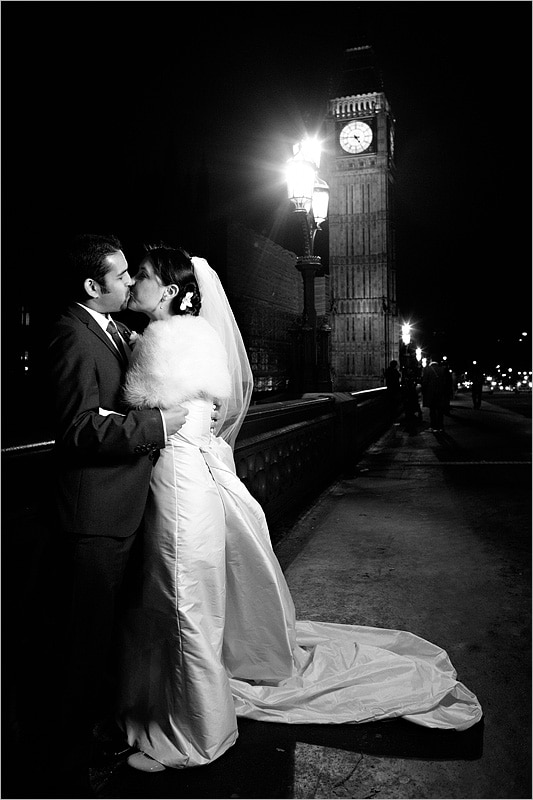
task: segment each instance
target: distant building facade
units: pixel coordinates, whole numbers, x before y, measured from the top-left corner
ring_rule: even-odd
[[[344,70],[335,97],[331,98],[325,123],[326,141],[321,172],[330,186],[329,235],[329,270],[331,282],[332,325],[331,358],[334,390],[359,390],[383,385],[383,372],[391,360],[399,358],[400,328],[397,313],[396,291],[394,181],[394,149],[395,121],[378,72],[371,47],[346,50]]]
[[[246,346],[254,376],[255,394],[266,396],[286,391],[290,380],[293,337],[292,330],[298,325],[303,305],[303,285],[301,276],[296,267],[296,255],[263,236],[241,224],[229,224],[227,231],[227,245],[224,280],[227,293]]]

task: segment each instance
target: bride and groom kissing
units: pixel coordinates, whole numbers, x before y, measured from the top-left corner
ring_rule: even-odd
[[[242,338],[217,273],[201,258],[189,256],[183,249],[162,244],[149,247],[132,280],[120,242],[115,237],[85,235],[77,238],[69,252],[68,273],[77,280],[75,300],[54,326],[49,353],[56,422],[57,505],[64,544],[70,555],[71,615],[60,721],[69,734],[68,775],[87,793],[94,716],[112,667],[113,723],[131,751],[128,766],[149,772],[206,765],[223,755],[238,739],[238,717],[286,723],[354,723],[400,716],[429,727],[465,729],[482,718],[477,697],[456,680],[456,673],[444,650],[405,631],[296,620],[293,600],[272,547],[263,510],[236,475],[232,449],[251,400],[253,378]],[[130,331],[109,316],[126,308],[146,314],[151,322],[130,349]],[[135,548],[142,548],[139,573],[124,605],[123,591]],[[124,339],[125,358],[114,341],[117,332]]]

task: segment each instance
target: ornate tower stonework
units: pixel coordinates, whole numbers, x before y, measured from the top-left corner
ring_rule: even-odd
[[[332,370],[334,390],[358,390],[383,386],[383,372],[392,359],[399,359],[399,326],[396,303],[393,188],[394,182],[394,118],[374,64],[374,56],[370,46],[346,50],[344,69],[337,96],[331,98],[325,122],[326,144],[323,167],[330,190],[329,235],[329,266],[332,301]]]

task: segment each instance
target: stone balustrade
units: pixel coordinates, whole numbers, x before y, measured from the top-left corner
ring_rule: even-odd
[[[263,507],[273,535],[317,496],[339,475],[353,471],[360,453],[391,423],[387,416],[384,388],[359,392],[308,394],[299,399],[251,406],[240,433],[235,449],[236,472]],[[49,518],[48,510],[51,491],[51,455],[53,443],[49,441],[2,449],[3,493],[3,537],[24,536],[30,549],[32,540],[38,542],[41,549]]]

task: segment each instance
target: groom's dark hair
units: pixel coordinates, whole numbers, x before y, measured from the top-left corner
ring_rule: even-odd
[[[178,293],[171,303],[170,308],[173,315],[188,315],[198,316],[201,306],[201,297],[191,258],[183,248],[171,246],[163,243],[145,245],[145,251],[152,263],[156,274],[164,286],[175,284],[179,287]],[[187,293],[192,293],[189,297],[187,306],[183,309],[179,308]]]
[[[92,278],[105,290],[105,276],[110,269],[106,261],[107,257],[122,249],[121,242],[114,234],[77,234],[69,242],[66,249],[66,281],[73,299],[84,299],[86,295],[83,285],[86,278]]]

